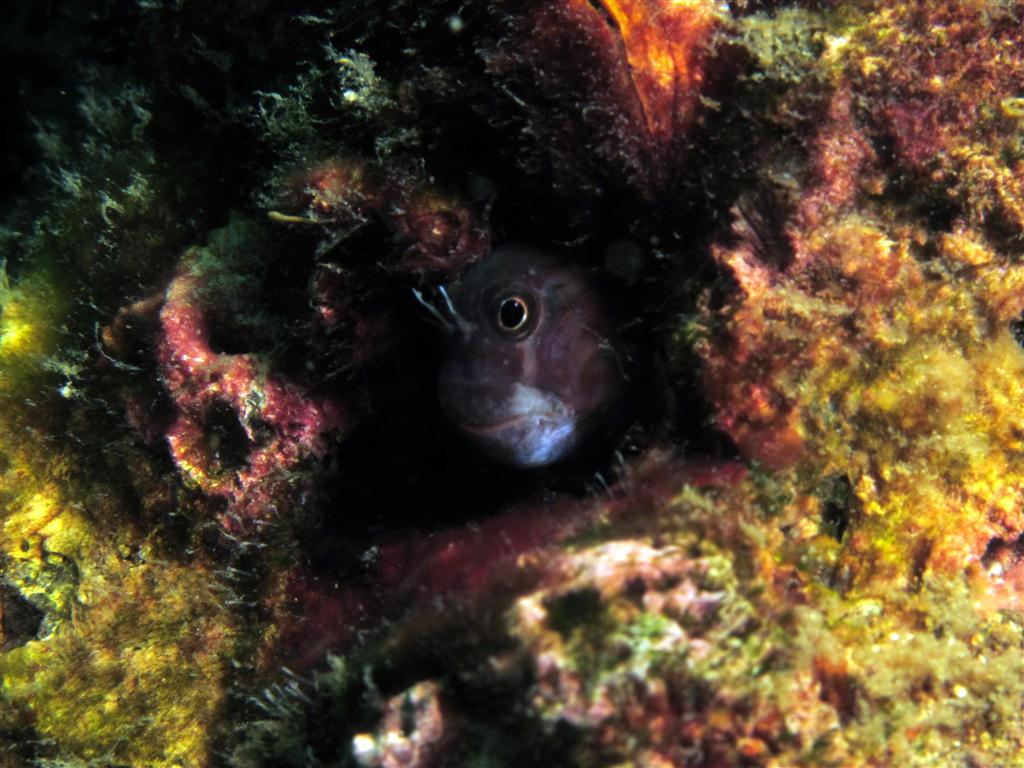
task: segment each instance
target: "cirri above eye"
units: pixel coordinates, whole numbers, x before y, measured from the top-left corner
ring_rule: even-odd
[[[544,252],[516,244],[496,249],[470,270],[451,292],[452,310],[459,323],[448,341],[439,380],[440,403],[449,420],[476,446],[499,462],[522,468],[545,466],[568,456],[596,431],[624,385],[618,364],[608,353],[613,348],[607,317],[598,292],[580,268]]]

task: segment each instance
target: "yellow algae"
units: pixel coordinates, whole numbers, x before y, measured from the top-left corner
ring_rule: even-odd
[[[1024,636],[1024,623],[1016,613],[977,611],[970,582],[959,575],[924,574],[914,590],[895,589],[892,581],[849,588],[844,594],[827,586],[839,572],[835,555],[840,545],[833,537],[820,535],[807,516],[820,514],[820,504],[803,495],[789,473],[751,473],[745,482],[711,492],[691,489],[676,496],[669,510],[673,522],[662,535],[677,551],[705,557],[725,545],[733,554],[719,560],[742,576],[724,592],[728,601],[749,600],[751,605],[723,608],[720,617],[757,616],[760,629],[747,635],[736,631],[737,624],[724,618],[703,656],[688,659],[684,676],[696,676],[745,714],[736,720],[726,706],[699,719],[702,726],[717,732],[748,732],[750,722],[773,723],[784,717],[787,731],[771,744],[772,765],[941,765],[958,763],[980,748],[994,764],[1016,764],[1024,753],[1020,700],[1022,663],[1018,648]],[[875,494],[881,486],[864,477],[855,490],[858,495]],[[903,544],[892,538],[878,542],[879,550],[896,556]],[[780,500],[771,506],[771,520],[788,521],[784,526],[763,526],[768,497]],[[793,564],[812,580],[792,575]],[[795,600],[790,590],[800,590],[807,600]],[[615,615],[612,633],[624,622]]]
[[[12,284],[4,263],[0,260],[0,357],[7,375],[9,367],[24,359],[36,359],[53,351],[57,340],[57,332],[67,308],[67,301],[55,282],[53,272],[44,268],[28,274]]]
[[[225,664],[234,646],[234,621],[215,589],[216,580],[204,564],[150,559],[158,544],[139,536],[126,513],[124,494],[107,479],[79,469],[89,458],[45,439],[45,430],[23,406],[26,398],[44,405],[51,396],[46,361],[56,353],[66,303],[49,273],[37,271],[12,286],[5,276],[0,279],[3,349],[0,358],[0,526],[0,560],[6,584],[42,612],[44,619],[37,637],[0,654],[3,688],[0,725],[30,721],[36,737],[81,760],[132,765],[209,765],[213,721],[224,700]]]
[[[33,480],[22,480],[13,490],[12,514],[5,516],[2,557],[8,562],[7,580],[50,613],[49,634],[3,654],[5,707],[30,710],[39,736],[55,740],[62,750],[80,757],[139,765],[204,765],[208,763],[209,726],[222,703],[224,667],[233,642],[233,621],[213,589],[209,570],[199,564],[155,562],[123,557],[122,545],[132,539],[129,531],[113,524],[100,529],[64,498],[32,492]]]
[[[819,473],[847,475],[867,516],[848,552],[854,568],[871,549],[882,558],[883,572],[908,574],[925,546],[934,564],[956,568],[981,555],[990,539],[1014,535],[1024,528],[1021,509],[1007,500],[1024,495],[1024,463],[1019,455],[1024,417],[1024,352],[1011,336],[1010,322],[1024,303],[1024,295],[1013,292],[1024,280],[1024,267],[1006,258],[966,226],[935,240],[937,256],[925,263],[914,258],[912,229],[878,223],[860,213],[825,222],[801,236],[807,247],[792,275],[772,283],[751,285],[731,324],[758,355],[770,355],[778,373],[734,372],[735,382],[757,377],[798,415],[806,459]],[[748,419],[772,418],[763,407],[732,394],[728,407],[744,408]]]
[[[1009,14],[924,0],[900,5],[868,4],[869,14],[844,9],[833,17],[827,55],[808,68],[809,88],[823,87],[830,117],[815,129],[808,171],[784,230],[793,247],[793,264],[778,269],[758,262],[760,253],[748,243],[721,248],[715,257],[735,274],[740,290],[719,318],[708,317],[708,328],[721,327],[729,342],[707,342],[702,350],[720,422],[748,455],[777,468],[796,468],[802,477],[841,476],[850,483],[856,503],[849,536],[843,543],[842,567],[859,586],[888,590],[932,569],[957,573],[982,556],[992,542],[1016,540],[1024,530],[1024,352],[1010,328],[1024,310],[1024,269],[1019,254],[1024,235],[1024,136],[1006,118],[1014,118],[1024,64],[1019,25]],[[781,433],[801,435],[800,451],[774,448]],[[945,38],[952,41],[941,58],[928,54],[929,46]]]
[[[1004,115],[1011,118],[1024,118],[1024,97],[1007,97],[1001,100],[1000,107]]]
[[[0,320],[0,354],[20,354],[24,348],[31,345],[33,329],[31,324],[15,316],[14,306],[9,306]]]

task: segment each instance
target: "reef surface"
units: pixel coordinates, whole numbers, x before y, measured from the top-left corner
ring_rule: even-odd
[[[722,766],[1008,766],[1024,764],[1024,6],[1021,2],[608,0],[191,3],[148,1],[17,5],[5,21],[1,60],[10,67],[0,231],[0,766]],[[526,243],[567,260],[602,293],[623,391],[602,433],[567,459],[536,470],[503,466],[477,451],[446,419],[437,396],[445,343],[424,306],[506,243]]]

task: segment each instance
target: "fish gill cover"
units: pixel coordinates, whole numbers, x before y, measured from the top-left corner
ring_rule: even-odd
[[[1024,12],[1021,2],[606,0],[322,3],[141,1],[11,5],[2,26],[5,110],[0,268],[0,766],[1009,766],[1024,763]],[[534,461],[496,461],[472,439],[479,414],[503,414],[485,429],[536,440],[538,425],[587,425]],[[482,285],[507,249],[532,249],[564,267],[518,271]],[[438,375],[454,353],[462,371],[457,397]]]

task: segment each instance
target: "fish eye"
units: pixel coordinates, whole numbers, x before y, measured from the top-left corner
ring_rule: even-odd
[[[507,338],[514,340],[520,340],[527,337],[535,327],[537,318],[532,297],[522,292],[500,294],[491,304],[493,321],[498,332]]]
[[[513,332],[521,330],[526,324],[529,318],[529,309],[525,301],[520,296],[511,296],[503,299],[500,303],[498,310],[498,324],[502,330]]]

